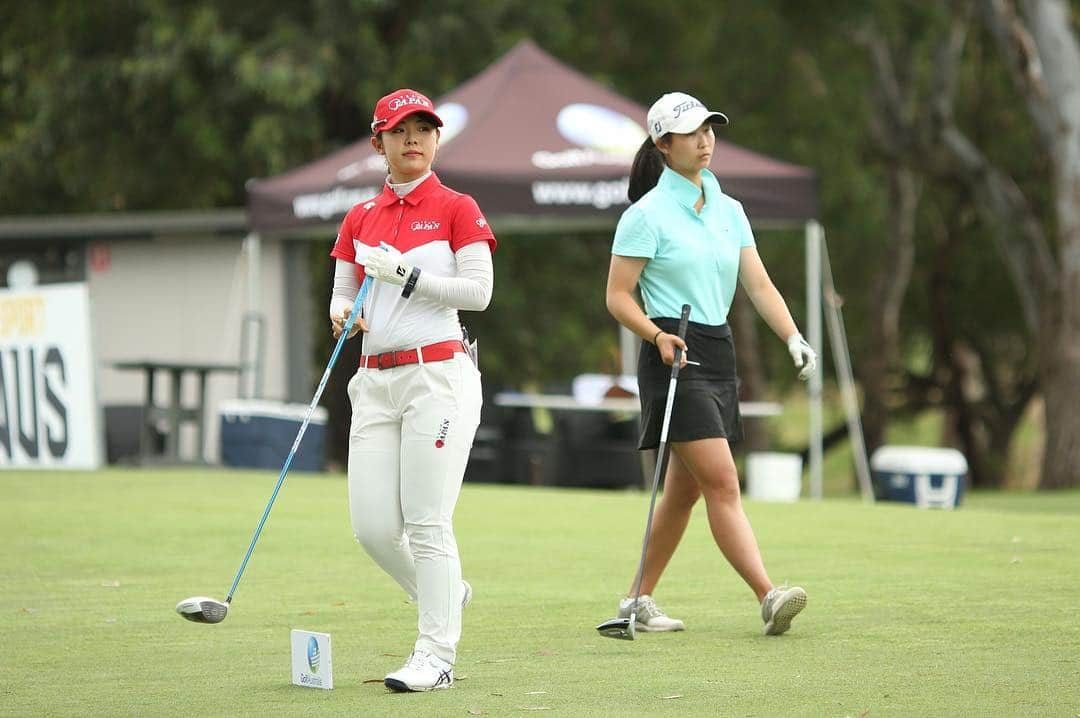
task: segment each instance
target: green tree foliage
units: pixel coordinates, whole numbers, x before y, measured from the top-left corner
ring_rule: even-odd
[[[436,96],[483,68],[515,38],[500,31],[502,18],[515,12],[530,24],[545,21],[540,10],[519,10],[511,3],[430,2],[406,3],[361,0],[351,2],[269,3],[179,2],[150,0],[91,3],[59,0],[11,6],[0,29],[0,108],[5,119],[0,128],[0,214],[235,206],[243,203],[245,180],[281,172],[363,136],[373,104],[388,88],[413,84]]]

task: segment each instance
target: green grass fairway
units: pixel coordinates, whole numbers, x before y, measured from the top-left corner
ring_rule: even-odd
[[[1080,716],[1080,493],[972,495],[955,513],[895,504],[865,506],[849,498],[791,504],[746,503],[773,580],[806,586],[810,604],[786,636],[764,638],[755,599],[712,544],[701,506],[657,594],[662,606],[688,624],[683,634],[640,635],[634,643],[601,638],[593,626],[611,617],[636,568],[648,494],[466,485],[455,520],[466,575],[476,592],[468,609],[453,689],[432,694],[388,694],[380,681],[400,665],[415,637],[415,609],[355,543],[348,524],[345,481],[338,474],[289,476],[224,622],[213,626],[186,623],[173,612],[176,601],[199,593],[223,599],[277,476],[269,472],[120,470],[89,473],[0,473],[0,716],[518,716],[539,713],[568,716]],[[291,684],[289,634],[291,627],[331,633],[335,690],[302,689]]]

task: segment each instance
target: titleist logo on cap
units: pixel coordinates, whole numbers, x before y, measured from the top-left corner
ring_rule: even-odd
[[[680,103],[676,105],[671,109],[674,119],[678,119],[684,111],[699,107],[705,109],[705,105],[697,100],[692,99]]]

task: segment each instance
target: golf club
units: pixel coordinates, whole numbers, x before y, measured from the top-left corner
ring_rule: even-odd
[[[662,425],[656,466],[652,486],[650,502],[633,599],[629,618],[614,618],[597,625],[596,629],[602,636],[630,641],[635,640],[636,606],[640,593],[656,498],[660,481],[666,470],[669,457],[669,447],[667,441],[668,431],[682,355],[682,349],[676,346],[671,372]],[[684,339],[686,333],[691,306],[684,303],[678,327],[678,338]]]
[[[223,621],[227,614],[229,606],[274,502],[284,481],[293,459],[327,382],[334,365],[357,317],[372,280],[368,275],[361,286],[353,304],[351,312],[345,323],[313,398],[282,468],[278,479],[224,602],[209,597],[201,596],[190,597],[179,602],[175,610],[185,619],[199,623],[215,624]]]

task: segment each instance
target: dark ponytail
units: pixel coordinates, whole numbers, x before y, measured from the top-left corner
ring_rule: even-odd
[[[628,198],[631,203],[635,202],[646,193],[655,187],[665,166],[664,156],[657,147],[651,137],[647,137],[636,154],[631,167],[628,191]]]

